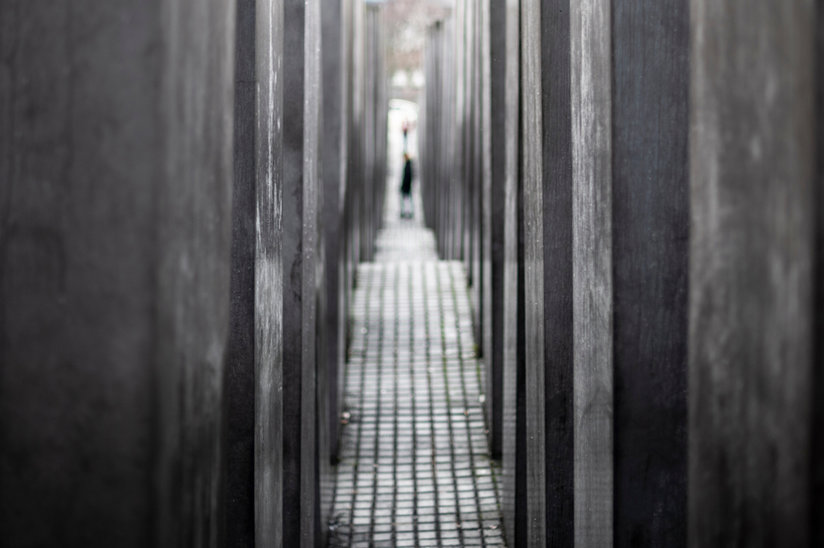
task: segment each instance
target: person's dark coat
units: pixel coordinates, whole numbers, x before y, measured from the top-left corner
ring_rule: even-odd
[[[411,160],[407,159],[404,166],[403,173],[402,183],[401,188],[401,192],[406,195],[412,194],[411,193],[413,175],[412,170]]]

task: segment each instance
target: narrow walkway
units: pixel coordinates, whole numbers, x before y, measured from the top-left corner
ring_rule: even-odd
[[[360,264],[352,314],[352,342],[346,371],[344,405],[350,417],[343,430],[330,533],[331,547],[503,546],[496,471],[489,457],[481,403],[482,369],[475,357],[470,308],[461,263],[437,261],[432,234],[416,221],[400,221],[389,197],[386,227],[379,236],[376,263]]]

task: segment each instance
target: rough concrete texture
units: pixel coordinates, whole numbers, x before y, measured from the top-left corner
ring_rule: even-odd
[[[495,36],[500,29],[505,32],[504,94],[505,108],[503,132],[505,137],[504,178],[504,229],[502,335],[502,474],[501,497],[506,538],[509,546],[524,546],[526,541],[526,454],[524,360],[524,319],[523,267],[523,225],[522,220],[523,202],[520,181],[520,87],[520,43],[520,0],[506,0],[505,27],[493,26],[493,43],[497,43]],[[493,71],[493,87],[497,84]]]
[[[318,156],[320,71],[320,10],[318,1],[287,0],[284,5],[283,44],[282,60],[283,74],[290,76],[283,79],[283,111],[282,266],[284,274],[282,339],[283,343],[282,385],[278,386],[283,408],[282,434],[283,444],[282,538],[284,546],[314,546],[316,529],[316,370],[315,347],[316,319],[315,315],[316,293]]]
[[[226,542],[235,546],[250,546],[259,538],[280,545],[281,526],[278,520],[282,489],[281,408],[277,393],[282,359],[281,324],[282,267],[280,263],[280,167],[281,133],[276,121],[281,115],[281,92],[277,78],[269,78],[279,70],[281,12],[269,1],[240,0],[237,5],[235,92],[235,177],[233,211],[232,302],[232,334],[227,362],[226,400],[227,404],[226,517]]]
[[[808,546],[810,541],[810,436],[813,329],[813,275],[815,200],[813,181],[815,165],[814,48],[817,29],[813,2],[790,3],[733,1],[722,4],[704,0],[691,1],[691,94],[690,149],[691,217],[689,313],[689,545]]]
[[[574,438],[575,543],[584,546],[611,547],[613,527],[613,440],[612,433],[613,393],[613,361],[612,318],[613,313],[612,256],[612,143],[611,0],[584,0],[570,5],[571,97],[572,140],[573,267],[574,361],[573,396],[575,433]]]
[[[614,435],[614,542],[616,546],[686,546],[687,401],[686,394],[688,207],[688,137],[689,33],[688,7],[686,0],[612,0],[613,69],[612,216],[613,239]]]
[[[0,441],[0,534],[7,545],[116,546],[214,545],[218,543],[223,363],[229,316],[229,277],[231,198],[231,94],[234,2],[155,2],[149,6],[114,0],[90,9],[77,3],[5,2],[0,8],[0,51],[5,62],[0,70],[0,171],[2,175],[0,226]]]
[[[570,70],[570,1],[555,0],[542,3],[540,18],[541,50],[542,128],[539,138],[543,157],[541,195],[537,197],[543,218],[543,244],[544,272],[542,286],[536,289],[544,292],[544,308],[540,313],[544,336],[544,377],[545,407],[536,411],[546,424],[545,454],[546,480],[543,487],[546,491],[545,535],[548,546],[571,546],[574,541],[573,516],[574,463],[573,354],[574,343],[573,300],[573,199]]]
[[[284,243],[283,217],[285,208],[285,167],[283,147],[285,120],[283,102],[285,80],[278,75],[285,73],[282,59],[287,45],[283,38],[284,18],[282,7],[274,1],[262,0],[256,3],[255,40],[256,91],[255,102],[255,172],[256,176],[255,207],[256,230],[255,241],[255,469],[254,477],[255,495],[255,534],[257,542],[279,546],[284,540],[284,527],[280,520],[283,513],[285,482],[283,438],[285,434],[284,402],[280,392],[283,387],[285,357],[284,346],[285,303],[284,296],[288,270],[281,260]]]
[[[318,232],[319,266],[324,270],[317,276],[318,294],[318,400],[318,447],[319,519],[321,530],[325,531],[332,503],[333,475],[330,467],[337,454],[338,430],[341,410],[339,376],[344,363],[343,344],[346,317],[341,275],[343,240],[340,236],[343,230],[342,191],[344,187],[345,155],[343,125],[343,67],[344,63],[342,9],[342,0],[321,2],[321,60],[322,66],[320,148],[319,210],[322,221]]]
[[[543,316],[544,304],[543,278],[544,274],[542,197],[543,187],[542,172],[543,152],[541,148],[542,111],[541,106],[541,65],[540,2],[536,0],[523,0],[521,10],[521,141],[521,183],[523,187],[523,224],[524,250],[523,265],[524,300],[525,380],[526,430],[528,434],[526,462],[527,508],[527,544],[537,546],[546,545],[544,521],[546,504],[545,475],[545,423],[542,410],[545,406],[543,385],[545,381]]]

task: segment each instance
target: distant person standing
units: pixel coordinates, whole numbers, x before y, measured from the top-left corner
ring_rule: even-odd
[[[411,159],[408,153],[404,153],[404,163],[401,189],[401,218],[414,218],[414,205],[411,194],[413,175]],[[408,213],[407,210],[407,203],[408,205]]]
[[[402,123],[403,145],[403,149],[405,153],[407,150],[408,136],[409,124],[407,119],[405,119]]]

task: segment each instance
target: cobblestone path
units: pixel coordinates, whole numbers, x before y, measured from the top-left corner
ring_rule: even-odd
[[[345,376],[345,406],[349,419],[343,430],[330,531],[330,547],[448,546],[503,546],[495,467],[488,454],[481,403],[482,370],[475,356],[470,307],[461,263],[437,261],[431,233],[413,221],[387,221],[387,228],[379,235],[376,262],[360,265],[353,305],[352,341]]]

